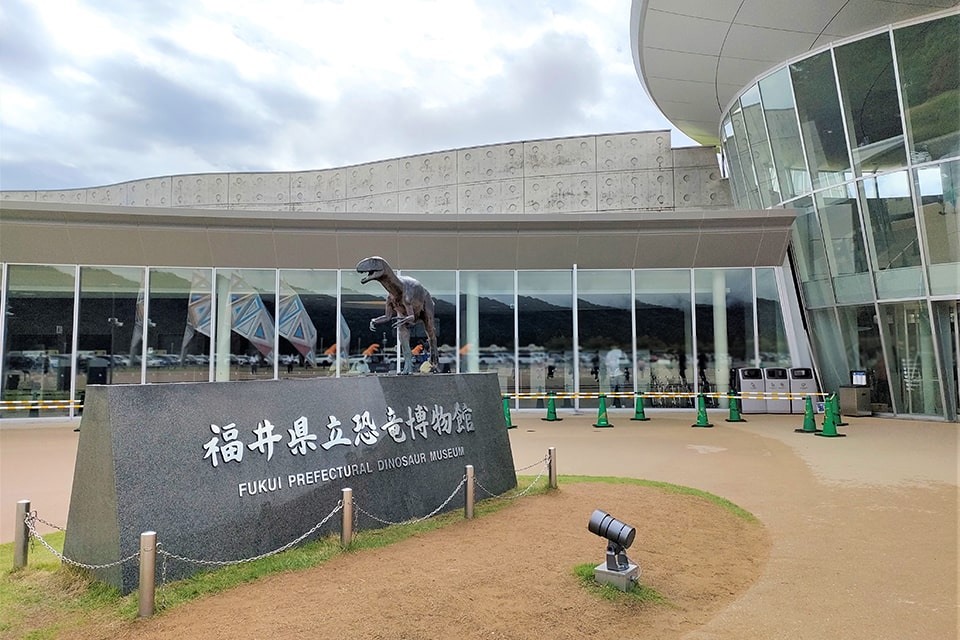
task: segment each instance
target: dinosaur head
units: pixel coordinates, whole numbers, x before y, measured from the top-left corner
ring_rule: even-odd
[[[363,259],[356,266],[356,272],[367,274],[361,279],[361,285],[373,280],[379,280],[388,274],[391,270],[387,262],[382,258],[378,256],[374,256]]]

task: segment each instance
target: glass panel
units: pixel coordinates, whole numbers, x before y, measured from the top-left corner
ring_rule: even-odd
[[[350,342],[349,330],[341,315],[338,323],[337,308],[337,272],[333,270],[280,270],[280,295],[278,321],[280,363],[279,378],[288,378],[334,376],[336,372],[337,344],[337,327],[339,323],[345,344]],[[392,362],[387,362],[383,353],[378,350],[371,364],[371,370],[395,370],[395,356]],[[345,349],[342,355],[348,356]],[[347,361],[342,364],[347,368]]]
[[[868,174],[887,169],[905,166],[906,158],[895,73],[890,46],[889,34],[885,32],[872,37],[863,39],[835,49],[835,54],[848,131],[851,138],[854,164],[858,174]]]
[[[756,272],[756,299],[759,337],[760,366],[791,367],[791,360],[789,346],[783,321],[783,317],[775,270],[771,268],[758,268]]]
[[[457,341],[456,306],[457,302],[456,275],[453,271],[406,271],[402,274],[418,279],[433,297],[435,305],[435,329],[438,348],[440,373],[455,373],[457,369]],[[422,325],[418,325],[411,334],[411,344],[420,343],[425,346],[417,362],[429,360],[427,337]]]
[[[265,269],[217,270],[217,331],[215,377],[217,381],[230,380],[273,379],[273,356],[275,337],[274,311],[275,307],[276,271]]]
[[[825,244],[833,278],[835,294],[838,302],[852,302],[873,301],[873,294],[862,237],[857,199],[846,191],[851,185],[833,188],[817,194],[816,199],[823,231]]]
[[[635,278],[636,302],[637,368],[637,391],[667,394],[692,392],[693,387],[693,355],[694,351],[690,291],[690,272],[686,270],[637,270]],[[688,398],[665,396],[645,401],[652,406],[691,407],[694,403]]]
[[[722,127],[722,146],[724,150],[724,156],[729,167],[730,178],[734,201],[742,208],[748,208],[748,199],[742,171],[737,143],[732,122],[728,116],[724,121]]]
[[[749,269],[697,269],[695,274],[696,329],[697,345],[697,388],[699,392],[726,394],[730,388],[730,369],[754,365],[755,359],[753,324],[753,297],[751,273]]]
[[[851,307],[840,307],[838,311],[844,338],[847,368],[841,372],[841,378],[836,387],[826,387],[829,391],[839,392],[839,386],[850,385],[850,370],[866,370],[870,389],[870,402],[874,405],[874,411],[881,412],[892,411],[887,374],[887,367],[882,348],[879,330],[873,305],[863,305]]]
[[[735,138],[737,142],[738,159],[742,172],[746,196],[746,205],[750,208],[760,208],[759,190],[757,185],[750,148],[750,141],[747,134],[742,111],[739,100],[733,107],[730,114]]]
[[[630,271],[598,271],[584,270],[577,273],[578,305],[578,324],[581,367],[580,390],[585,393],[626,394],[632,393],[634,381],[633,335],[631,307]],[[607,402],[607,407],[633,406],[632,401],[615,395]],[[598,399],[581,399],[581,407],[598,407]],[[590,370],[584,376],[583,367],[588,365]],[[568,356],[572,364],[572,350]],[[552,377],[548,367],[547,377]]]
[[[548,359],[553,361],[555,367],[559,363],[573,360],[572,271],[521,271],[518,275],[518,342],[517,351],[520,393],[530,393],[536,391],[534,384],[545,378]],[[521,400],[519,407],[534,407],[539,400]],[[564,371],[564,382],[568,379]]]
[[[38,265],[10,265],[8,269],[5,325],[2,400],[7,401],[33,402],[44,401],[69,401],[70,396],[74,303],[75,267]],[[48,417],[69,415],[69,408],[6,409],[0,408],[0,418]]]
[[[859,185],[866,206],[868,223],[867,229],[878,296],[883,297],[914,297],[923,295],[925,290],[921,265],[920,248],[912,199],[910,194],[908,173],[904,171],[867,178]]]
[[[149,317],[142,334],[147,347],[146,368],[147,383],[180,382],[207,382],[210,378],[211,321],[211,269],[150,269],[149,294]],[[141,359],[142,345],[131,345],[131,359],[137,363]],[[142,309],[138,309],[138,324],[142,324]]]
[[[825,52],[790,65],[795,97],[806,154],[815,189],[837,184],[846,180],[850,172],[849,160],[830,52]]]
[[[788,70],[784,68],[760,81],[759,87],[762,99],[763,111],[778,177],[781,202],[811,191],[811,184],[804,160]]]
[[[140,384],[141,378],[140,353],[142,333],[142,297],[144,269],[136,267],[81,267],[78,324],[78,344],[76,381],[77,397],[82,398],[87,384]],[[164,350],[167,366],[177,367],[176,353],[169,354]]]
[[[960,207],[957,202],[960,195],[960,161],[952,161],[936,166],[918,169],[914,173],[916,187],[919,192],[927,253],[931,295],[960,295]]]
[[[841,385],[849,384],[849,369],[854,368],[848,365],[845,357],[844,344],[835,313],[833,308],[812,310],[808,312],[808,320],[810,328],[809,334],[817,359],[817,366],[821,377],[824,390],[829,392],[838,393]]]
[[[798,276],[803,290],[805,306],[809,308],[825,306],[834,302],[833,291],[819,219],[809,197],[805,197],[790,203],[799,211],[793,228],[791,248],[796,262]]]
[[[897,304],[881,305],[880,310],[888,354],[888,361],[891,365],[891,385],[898,414],[940,415],[943,411],[940,386],[941,382],[934,355],[931,324],[926,304],[919,301]]]
[[[774,168],[767,137],[764,121],[763,110],[760,103],[760,93],[758,85],[754,85],[743,94],[740,99],[754,167],[759,187],[759,196],[761,204],[765,209],[781,201],[776,172]]]
[[[945,381],[944,388],[946,399],[946,410],[943,416],[949,421],[957,421],[960,402],[960,372],[958,365],[960,361],[960,331],[958,331],[958,319],[960,319],[960,302],[951,301],[934,301],[932,305],[934,317],[934,333],[935,347],[939,352],[941,357],[943,377]]]
[[[906,113],[912,162],[917,163],[960,155],[960,15],[953,15],[944,18],[895,30],[894,36]]]
[[[501,393],[515,393],[514,360],[515,342],[514,331],[515,288],[513,271],[461,271],[460,276],[460,316],[461,320],[460,337],[461,372],[497,371]]]

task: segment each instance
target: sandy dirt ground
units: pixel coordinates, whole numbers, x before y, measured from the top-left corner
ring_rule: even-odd
[[[510,436],[516,467],[529,467],[555,446],[559,473],[647,478],[695,487],[727,498],[756,515],[761,523],[751,525],[702,500],[643,487],[565,482],[553,494],[519,499],[498,514],[461,522],[380,550],[347,554],[316,569],[274,576],[88,638],[385,638],[681,638],[690,640],[747,639],[952,639],[958,637],[958,424],[848,417],[847,438],[830,439],[794,433],[803,416],[747,416],[747,423],[725,423],[723,414],[710,414],[713,429],[690,428],[696,416],[687,411],[648,412],[649,422],[631,422],[629,413],[610,413],[611,429],[593,429],[594,415],[565,415],[562,422],[543,422],[539,413],[515,412]],[[76,436],[71,427],[2,427],[0,433],[0,540],[10,540],[15,501],[27,497],[43,519],[65,524]],[[585,529],[594,508],[601,508],[636,527],[639,535],[628,555],[642,567],[641,581],[666,597],[669,605],[628,606],[599,601],[578,586],[571,572],[576,565],[603,561],[604,542]]]

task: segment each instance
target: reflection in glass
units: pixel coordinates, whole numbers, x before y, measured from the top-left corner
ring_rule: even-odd
[[[761,208],[761,204],[753,160],[751,152],[750,141],[747,134],[743,111],[738,100],[731,109],[730,116],[738,153],[738,161],[741,168],[746,198],[745,203],[741,198],[740,205],[749,208]]]
[[[824,306],[834,302],[832,286],[820,222],[810,197],[803,197],[790,204],[799,211],[793,229],[791,248],[796,264],[797,271],[807,307],[812,308]]]
[[[909,138],[912,163],[920,163],[960,155],[960,53],[960,14],[898,29],[894,32]]]
[[[930,319],[926,303],[914,302],[880,305],[881,319],[891,372],[890,386],[898,413],[905,414],[938,415],[942,413],[941,383],[934,355]]]
[[[789,344],[786,334],[776,278],[775,270],[771,268],[757,268],[756,273],[756,292],[757,320],[760,366],[790,367],[791,363]]]
[[[867,232],[878,295],[886,298],[924,295],[925,291],[921,266],[920,246],[910,191],[908,174],[904,171],[866,178],[860,185],[867,212]]]
[[[696,346],[697,392],[727,394],[730,388],[730,369],[755,365],[755,354],[753,323],[753,300],[751,270],[747,269],[696,269],[694,273],[694,291],[696,307]]]
[[[80,299],[79,304],[76,386],[78,398],[89,384],[139,384],[141,380],[139,349],[143,333],[143,287],[144,269],[139,267],[82,267],[80,273]]]
[[[931,295],[960,295],[960,206],[957,201],[960,196],[960,161],[950,161],[937,166],[925,167],[914,171],[915,186],[919,193],[926,243]]]
[[[887,362],[884,357],[875,310],[872,304],[837,308],[845,347],[847,369],[852,370],[866,370],[870,390],[870,403],[877,405],[875,411],[884,412],[892,410],[887,373]],[[837,386],[850,384],[848,371],[842,371],[843,377]]]
[[[280,299],[278,315],[279,349],[279,378],[315,377],[332,376],[336,374],[337,338],[337,274],[335,270],[280,270]]]
[[[583,393],[623,394],[632,393],[634,382],[632,307],[629,271],[602,270],[579,270],[577,274],[578,308],[578,326],[580,357],[579,368],[580,388]],[[554,354],[553,362],[548,362],[547,381],[554,380],[571,365],[572,350],[560,361]],[[614,395],[607,403],[607,407],[633,406],[631,400]],[[598,401],[591,399],[581,399],[581,407],[598,407]]]
[[[6,401],[70,401],[75,279],[75,268],[70,266],[27,265],[9,265],[3,341],[3,376],[2,399]],[[69,414],[69,408],[7,409],[0,407],[0,417],[13,418],[64,416]]]
[[[743,112],[743,116],[750,147],[752,160],[758,182],[759,196],[762,208],[769,207],[781,201],[777,176],[770,153],[762,108],[760,102],[760,93],[758,85],[754,85],[740,97]]]
[[[858,200],[846,191],[849,185],[832,188],[817,194],[816,199],[824,236],[824,240],[833,279],[835,292],[838,302],[857,302],[873,300],[873,294],[864,247],[859,215]]]
[[[138,324],[143,325],[142,339],[145,344],[132,348],[135,353],[131,357],[139,360],[142,356],[142,346],[146,346],[146,380],[150,383],[177,382],[207,382],[210,378],[211,323],[211,269],[168,268],[170,269],[150,269],[149,290],[149,317],[145,322],[141,320],[142,313],[138,307]]]
[[[759,86],[762,99],[763,111],[778,177],[781,200],[787,200],[811,190],[811,184],[804,160],[794,105],[788,70],[783,68],[760,81]]]
[[[734,200],[742,207],[747,207],[747,191],[743,176],[743,169],[739,157],[738,142],[734,134],[734,128],[731,120],[728,115],[724,121],[721,128],[722,137],[721,142],[724,158],[729,168],[730,179]],[[744,139],[743,144],[747,144]]]
[[[835,55],[848,130],[850,134],[854,163],[859,176],[887,169],[905,166],[906,158],[894,66],[890,46],[889,32],[886,32],[836,48]]]
[[[513,271],[461,271],[460,276],[460,341],[461,372],[496,371],[502,393],[515,393],[514,360],[515,345],[514,332],[515,284]]]
[[[373,281],[362,284],[363,275],[351,269],[340,271],[341,285],[341,311],[343,316],[340,341],[334,349],[325,349],[332,354],[340,353],[340,376],[363,375],[370,373],[371,355],[378,352],[391,353],[397,358],[396,332],[387,325],[378,326],[376,331],[370,331],[370,320],[385,313],[386,290],[377,282]]]
[[[825,52],[797,62],[790,66],[801,131],[809,168],[812,175],[814,189],[838,184],[846,180],[850,171],[848,152],[844,134],[844,124],[841,115],[830,51]]]
[[[518,293],[517,324],[518,328],[517,359],[520,393],[532,393],[539,386],[545,387],[548,367],[572,361],[573,356],[572,291],[572,271],[522,271],[518,273]],[[535,407],[536,400],[520,400],[519,406]],[[565,366],[562,380],[573,380],[567,375]]]
[[[691,392],[694,384],[694,348],[690,292],[691,280],[689,270],[636,270],[635,275],[636,338],[637,346],[637,391],[670,394]],[[646,401],[652,406],[692,406],[692,402],[685,398],[664,396]]]
[[[268,269],[217,270],[217,328],[215,380],[230,380],[270,379],[274,377],[273,369],[276,329],[274,318],[276,295],[276,271]]]
[[[434,299],[435,307],[434,313],[440,373],[456,373],[458,356],[457,325],[456,307],[457,303],[456,276],[455,271],[411,271],[403,270],[403,275],[411,276],[421,282]],[[428,360],[430,356],[427,352],[428,342],[423,326],[418,324],[411,334],[411,347],[416,349],[415,345],[419,342],[422,346],[418,355],[417,366]]]
[[[819,358],[817,365],[821,378],[821,382],[824,389],[836,390],[842,385],[849,384],[849,370],[853,368],[852,363],[848,364],[844,349],[844,343],[834,308],[813,309],[808,312],[808,319],[810,326],[809,335],[815,352]]]

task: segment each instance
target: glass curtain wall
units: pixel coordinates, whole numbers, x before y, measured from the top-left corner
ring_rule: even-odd
[[[397,343],[397,331],[392,328],[392,322],[379,324],[371,331],[371,320],[385,313],[385,289],[377,282],[360,283],[363,275],[352,270],[341,270],[340,275],[341,281],[340,288],[342,320],[341,339],[333,353],[339,353],[340,376],[361,375],[370,373],[374,353],[393,354],[392,358],[396,359],[398,350]],[[388,367],[390,356],[384,355]]]
[[[74,345],[74,307],[76,283],[76,268],[72,266],[28,265],[8,265],[6,280],[6,302],[4,310],[3,355],[3,379],[2,398],[6,403],[0,407],[0,418],[51,417],[68,415],[72,379],[71,362]],[[37,401],[58,403],[32,409],[20,408]]]
[[[280,270],[278,324],[280,361],[279,376],[283,378],[318,377],[332,376],[336,375],[337,339],[338,324],[345,342],[349,343],[350,335],[342,316],[337,313],[337,272],[333,270]],[[389,360],[381,349],[376,355],[372,370],[387,371],[395,364],[395,358]]]
[[[943,412],[940,377],[935,359],[930,317],[925,303],[917,302],[880,304],[880,318],[890,375],[889,386],[897,413],[902,414],[937,415]]]
[[[275,307],[277,270],[265,269],[223,269],[216,272],[216,300],[215,379],[219,381],[231,380],[273,379],[274,375],[274,365],[276,344]]]
[[[458,349],[457,322],[457,277],[455,271],[403,271],[402,273],[419,280],[430,293],[434,300],[435,330],[438,349],[438,360],[441,373],[457,372]],[[411,334],[411,346],[416,350],[415,344],[421,345],[417,358],[419,363],[429,359],[427,338],[422,326],[418,324]]]
[[[822,227],[824,243],[832,276],[834,292],[838,303],[843,303],[872,301],[874,296],[864,245],[860,218],[859,203],[855,195],[848,192],[852,185],[843,185],[829,188],[816,194],[815,200]]]
[[[691,301],[691,271],[685,270],[635,270],[636,366],[636,391],[658,394],[647,402],[654,407],[692,407],[691,399],[673,395],[689,393],[694,389],[695,359],[692,306]]]
[[[203,382],[211,380],[212,274],[211,269],[160,268],[149,270],[148,305],[142,308],[138,303],[138,328],[135,332],[140,335],[141,344],[131,344],[132,360],[140,363],[145,353],[146,382],[151,383],[176,382]]]
[[[843,125],[830,50],[790,65],[794,93],[802,138],[814,190],[844,182],[851,171]]]
[[[759,367],[791,367],[790,346],[784,324],[784,315],[779,296],[779,288],[777,283],[775,270],[770,268],[756,268],[755,301],[757,309],[757,337],[759,349]]]
[[[547,373],[550,359],[556,367],[558,362],[573,362],[574,339],[572,306],[573,302],[573,279],[571,271],[518,271],[517,336],[516,358],[517,362],[518,390],[521,394],[533,393],[546,388]],[[519,407],[534,407],[543,400],[520,400]],[[582,385],[585,367],[581,361],[579,374]],[[565,376],[567,367],[563,367]]]
[[[859,185],[865,206],[867,222],[866,227],[875,285],[879,298],[919,297],[926,293],[921,256],[921,248],[910,188],[909,174],[903,170],[866,178]]]
[[[960,197],[960,159],[935,166],[920,168],[914,171],[914,183],[919,196],[921,222],[925,230],[925,246],[931,295],[960,296],[960,207],[957,202]]]
[[[876,412],[894,411],[890,398],[890,389],[887,377],[887,363],[884,356],[875,307],[871,305],[854,306],[837,308],[846,356],[847,369],[839,372],[837,386],[850,384],[849,370],[865,370],[870,391],[870,401]]]
[[[632,406],[632,401],[616,394],[632,393],[634,387],[635,361],[633,347],[633,304],[631,298],[631,271],[611,271],[577,270],[577,312],[580,361],[585,365],[589,364],[589,372],[585,378],[581,367],[580,388],[582,393],[594,393],[613,394],[606,407]],[[547,368],[547,379],[556,379],[559,353],[554,352]],[[598,399],[582,398],[579,404],[583,407],[598,407]]]
[[[697,391],[705,393],[728,394],[732,380],[731,369],[756,365],[756,348],[754,340],[752,277],[749,269],[705,269],[694,271],[695,329],[697,339],[695,360],[697,369]],[[718,406],[727,406],[721,400]]]
[[[77,333],[76,396],[82,400],[87,384],[141,384],[141,372],[139,350],[143,327],[143,293],[145,270],[140,267],[91,267],[81,267]],[[178,363],[170,359],[167,366],[176,367]],[[63,364],[69,368],[70,362]]]
[[[779,193],[774,202],[786,201],[811,190],[811,185],[804,158],[788,69],[784,68],[760,81],[759,87],[762,103],[764,121],[768,132],[773,160],[778,178]]]
[[[514,315],[516,304],[515,275],[513,271],[460,271],[460,343],[459,348],[461,371],[466,372],[496,371],[502,393],[516,393],[514,358],[516,341]]]

